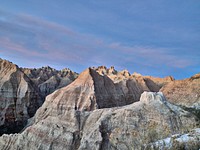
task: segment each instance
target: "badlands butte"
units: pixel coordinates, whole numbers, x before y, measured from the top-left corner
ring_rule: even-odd
[[[190,150],[200,150],[200,74],[197,74],[187,79],[177,80],[170,76],[164,78],[160,78],[149,76],[143,76],[137,73],[130,74],[127,70],[117,71],[113,67],[107,68],[103,66],[97,68],[93,67],[85,69],[82,73],[78,74],[69,69],[64,69],[59,71],[48,66],[36,69],[22,68],[6,60],[0,59],[0,150],[62,150],[108,150],[164,150],[168,149],[173,150],[179,149]]]

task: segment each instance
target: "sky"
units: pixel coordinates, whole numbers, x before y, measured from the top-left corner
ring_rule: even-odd
[[[143,75],[148,75],[162,77],[171,75],[177,79],[181,79],[189,77],[200,72],[200,0],[100,0],[55,0],[0,0],[0,58],[6,59],[22,67],[38,68],[47,65],[57,69],[68,68],[79,73],[88,67],[104,65],[108,67],[113,66],[118,70],[128,69],[130,73],[137,72]]]

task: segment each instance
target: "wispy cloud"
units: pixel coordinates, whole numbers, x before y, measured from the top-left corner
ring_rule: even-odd
[[[3,52],[8,55],[12,53],[12,54],[24,56],[27,62],[23,65],[25,65],[39,59],[43,61],[43,63],[49,62],[63,64],[79,65],[85,67],[85,66],[102,65],[114,65],[119,67],[117,68],[124,68],[130,64],[137,64],[142,67],[146,66],[148,68],[156,66],[160,67],[165,66],[176,68],[182,68],[187,67],[194,64],[195,62],[185,57],[181,57],[182,54],[177,54],[175,55],[170,52],[175,50],[174,49],[148,46],[144,45],[126,45],[119,41],[113,42],[108,42],[107,39],[102,38],[92,35],[88,34],[80,33],[63,25],[40,18],[33,16],[25,14],[19,14],[15,15],[4,12],[0,14],[0,31],[2,31],[0,34],[0,52]]]
[[[179,54],[175,55],[169,53],[172,51],[176,51],[177,49],[158,48],[156,47],[138,46],[131,46],[133,47],[128,46],[124,46],[119,43],[112,43],[108,46],[111,48],[119,51],[127,55],[129,59],[126,61],[129,61],[130,62],[134,60],[130,59],[130,56],[132,56],[132,58],[142,58],[149,64],[154,65],[166,65],[170,67],[181,68],[187,67],[193,64],[194,63],[193,60],[188,59],[184,58],[181,58]],[[139,61],[138,59],[136,60]]]
[[[72,36],[75,36],[76,34],[75,32],[63,25],[58,24],[58,23],[46,21],[43,19],[38,18],[30,15],[24,14],[19,14],[18,17],[15,18],[16,22],[21,23],[23,27],[24,26],[25,26],[29,28],[33,28],[45,30],[51,30],[59,32],[61,35],[61,33],[64,34]]]

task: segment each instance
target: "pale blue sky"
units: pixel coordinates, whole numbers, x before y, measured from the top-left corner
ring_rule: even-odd
[[[132,73],[137,72],[146,75],[158,76],[165,77],[163,76],[171,75],[178,79],[188,77],[200,71],[200,0],[142,0],[103,0],[99,1],[89,0],[85,1],[81,0],[19,0],[0,0],[0,57],[11,61],[23,67],[39,67],[48,65],[60,69],[66,67],[70,68],[75,71],[80,72],[90,66],[95,66],[104,65],[109,67],[114,65],[118,70],[127,69]]]

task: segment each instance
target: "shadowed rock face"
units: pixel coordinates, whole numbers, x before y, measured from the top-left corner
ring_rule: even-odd
[[[55,150],[60,149],[67,150],[80,149],[78,150],[89,149],[139,149],[144,148],[147,144],[167,137],[173,134],[179,133],[181,134],[192,128],[195,128],[197,123],[196,116],[178,107],[167,102],[161,93],[156,93],[146,92],[142,94],[140,101],[123,107],[98,109],[92,111],[76,110],[73,108],[75,99],[69,99],[74,102],[69,102],[65,95],[68,89],[63,88],[48,96],[44,104],[37,112],[33,120],[32,125],[25,129],[25,131],[20,134],[8,135],[3,135],[0,139],[0,149],[30,149],[37,150],[35,149]],[[89,85],[93,82],[85,82],[79,78],[82,82],[82,85],[87,84]],[[86,72],[85,77],[90,81],[90,77]],[[75,81],[71,85],[79,87]],[[88,100],[85,99],[85,105]]]
[[[94,69],[89,68],[82,72],[76,80],[72,83],[66,87],[54,92],[55,94],[54,99],[57,99],[58,105],[55,106],[58,107],[62,109],[63,110],[68,109],[68,107],[72,107],[76,110],[85,110],[89,111],[101,108],[106,108],[123,106],[138,101],[142,92],[149,89],[144,86],[143,83],[138,80],[133,79],[120,81],[115,83],[109,77],[105,75],[103,76],[96,72]],[[65,100],[62,104],[60,101],[60,99],[65,99]],[[48,101],[49,99],[49,95],[46,100]],[[49,102],[52,103],[52,101]]]
[[[0,129],[0,134],[5,133],[19,132],[24,126],[27,122],[27,119],[33,116],[38,108],[41,104],[41,99],[39,96],[37,89],[31,84],[31,80],[15,65],[5,60],[0,59],[0,125],[1,131]]]
[[[46,67],[44,67],[36,69],[22,68],[22,69],[24,72],[32,81],[38,88],[39,89],[39,93],[44,100],[46,96],[53,92],[57,89],[61,88],[68,85],[77,78],[78,74],[74,72],[67,68],[63,69],[59,71],[48,66]]]
[[[123,91],[118,84],[113,83],[111,79],[106,76],[101,76],[94,70],[90,68],[82,72],[76,80],[72,83],[66,87],[54,92],[54,101],[56,98],[57,105],[54,106],[58,107],[63,110],[67,110],[68,108],[72,108],[76,110],[85,110],[89,111],[101,108],[108,108],[112,107],[123,106],[131,103],[137,100],[132,99],[128,100],[130,99],[127,98],[131,96],[127,93],[130,91]],[[52,99],[49,99],[50,95],[48,95],[46,100],[50,103],[52,103]],[[64,99],[64,102],[60,102],[61,99]],[[134,92],[133,95],[134,97]]]
[[[45,96],[59,88],[60,88],[69,84],[77,77],[77,74],[68,69],[64,69],[60,71],[58,71],[49,67],[45,67],[37,69],[27,69],[20,68],[16,65],[6,60],[0,59],[0,128],[0,135],[4,133],[13,133],[18,132],[27,124],[27,120],[34,115],[36,111],[42,104],[44,102]]]
[[[104,76],[106,76],[111,79],[114,83],[118,85],[118,86],[126,95],[127,101],[131,101],[131,99],[134,99],[135,101],[139,101],[140,97],[141,94],[145,91],[157,92],[165,85],[175,80],[174,79],[174,78],[170,76],[163,78],[154,77],[150,76],[142,76],[141,74],[135,73],[131,75],[127,70],[119,71],[119,72],[114,69],[114,67],[106,68],[105,66],[101,66],[97,68],[93,67],[93,69],[101,75]]]

